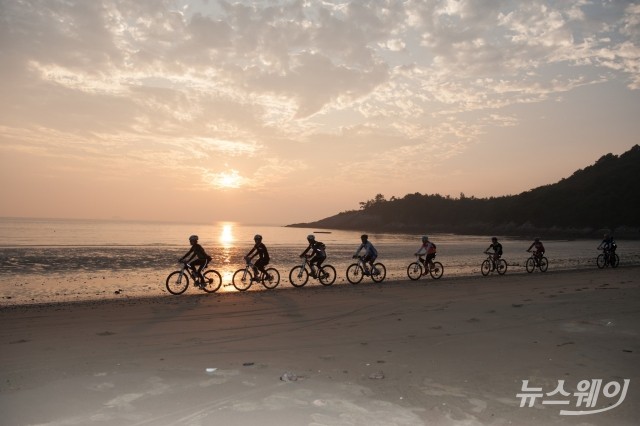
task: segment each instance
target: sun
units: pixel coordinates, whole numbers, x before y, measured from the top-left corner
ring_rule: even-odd
[[[239,188],[242,182],[242,178],[236,170],[231,170],[228,172],[223,172],[218,174],[215,179],[215,184],[220,188],[226,189],[229,188]]]

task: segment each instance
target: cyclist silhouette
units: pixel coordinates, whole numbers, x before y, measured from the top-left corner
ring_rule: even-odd
[[[208,255],[202,246],[198,242],[198,235],[192,235],[188,238],[191,245],[190,249],[180,260],[180,262],[186,262],[191,269],[201,284],[205,280],[201,273],[203,268],[207,262],[212,260],[212,257]],[[199,268],[196,271],[196,266]],[[190,258],[187,260],[185,259]]]
[[[598,250],[602,250],[606,253],[610,252],[614,252],[617,247],[617,246],[613,238],[613,237],[608,234],[605,234],[603,239],[599,246],[597,248]]]
[[[305,250],[301,253],[300,258],[305,257],[307,252],[311,251],[311,255],[309,259],[309,265],[311,269],[311,276],[316,279],[316,270],[320,271],[322,263],[326,260],[325,244],[321,242],[316,240],[314,235],[311,234],[307,236],[307,240],[309,244]],[[314,269],[314,264],[315,264],[317,269]]]
[[[429,240],[428,236],[424,235],[426,236],[422,236],[422,245],[414,255],[418,256],[423,253],[423,249],[426,256],[425,260],[424,258],[425,270],[422,275],[426,275],[429,273],[429,269],[434,266],[433,261],[436,255],[436,245]],[[427,269],[427,263],[430,266]]]
[[[493,258],[496,263],[499,260],[503,253],[503,249],[501,244],[498,241],[497,237],[492,237],[491,242],[492,240],[492,244],[484,251],[487,251],[491,249],[493,249]]]
[[[255,246],[245,255],[245,259],[249,260],[256,256],[259,256],[259,259],[253,264],[254,276],[253,281],[260,281],[258,273],[258,270],[267,277],[268,274],[266,273],[265,266],[269,263],[270,259],[269,254],[267,248],[262,241],[262,236],[257,233],[254,237]]]
[[[357,258],[361,250],[365,249],[365,254],[363,260],[364,264],[369,263],[371,267],[370,271],[374,269],[374,265],[373,264],[377,257],[378,253],[372,243],[368,241],[368,235],[364,234],[360,236],[362,244],[359,247],[356,252],[353,256],[353,258]],[[364,273],[365,275],[369,275],[369,272],[365,270]]]
[[[527,252],[531,252],[532,248],[535,248],[533,255],[538,259],[542,258],[543,254],[544,256],[545,250],[544,246],[538,237],[534,241],[527,250]]]

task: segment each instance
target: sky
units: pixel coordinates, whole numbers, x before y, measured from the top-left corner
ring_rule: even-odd
[[[312,221],[359,207],[359,203],[383,194],[387,199],[413,193],[485,197],[515,194],[565,178],[608,153],[621,154],[640,142],[640,1],[585,0],[569,1],[437,0],[377,1],[53,0],[0,0],[0,200],[0,216],[19,217],[122,219],[205,223],[227,221],[255,224],[284,224]]]

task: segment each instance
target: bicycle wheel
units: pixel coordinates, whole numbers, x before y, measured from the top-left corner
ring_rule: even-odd
[[[439,262],[434,262],[434,264],[432,268],[431,266],[430,273],[431,277],[435,279],[438,279],[442,277],[444,270],[443,265]]]
[[[268,289],[273,289],[279,285],[280,279],[280,275],[277,269],[273,268],[266,268],[267,275],[263,277],[262,282],[263,286]]]
[[[599,254],[601,255],[598,255],[596,260],[597,266],[599,269],[603,269],[606,265],[607,264],[606,259],[604,254]]]
[[[535,266],[535,261],[533,257],[531,257],[527,259],[525,266],[526,270],[528,273],[532,273],[534,271],[536,264]]]
[[[174,271],[167,276],[166,283],[166,287],[170,294],[178,295],[184,293],[187,289],[189,285],[189,279],[186,273],[182,273],[182,271]]]
[[[331,265],[324,265],[321,269],[319,277],[319,280],[322,285],[329,286],[335,282],[337,275],[336,269]]]
[[[347,279],[351,284],[357,284],[361,282],[363,278],[363,271],[359,264],[351,264],[347,269],[346,273]]]
[[[487,259],[483,261],[481,265],[481,272],[483,276],[487,276],[491,271],[492,267],[491,263],[489,259]]]
[[[385,279],[386,275],[386,267],[381,263],[375,263],[374,265],[374,269],[372,270],[371,277],[374,282],[379,283],[383,281]]]
[[[205,292],[211,293],[215,292],[221,287],[222,281],[221,275],[215,270],[207,270],[203,275],[205,284],[203,288]]]
[[[614,253],[610,258],[610,263],[612,268],[616,268],[619,264],[619,257],[618,255]]]
[[[507,262],[503,259],[499,259],[497,263],[497,271],[499,275],[503,275],[506,273],[507,269]]]
[[[250,288],[252,284],[253,277],[251,271],[243,268],[236,271],[232,278],[232,283],[235,288],[240,291],[244,291]]]
[[[548,260],[546,257],[542,257],[539,261],[539,262],[538,266],[541,272],[546,272],[548,268]]]
[[[289,275],[289,280],[291,284],[295,287],[303,287],[307,283],[309,276],[308,272],[305,267],[299,266],[295,266],[297,267],[292,268]]]
[[[416,261],[417,262],[412,262],[407,268],[407,275],[409,279],[414,280],[414,281],[419,279],[422,274],[423,269],[420,263]]]

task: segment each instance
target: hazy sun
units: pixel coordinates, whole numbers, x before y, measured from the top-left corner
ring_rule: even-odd
[[[232,170],[228,172],[223,172],[217,175],[215,182],[216,185],[221,188],[239,188],[242,181],[242,178],[236,170]]]

